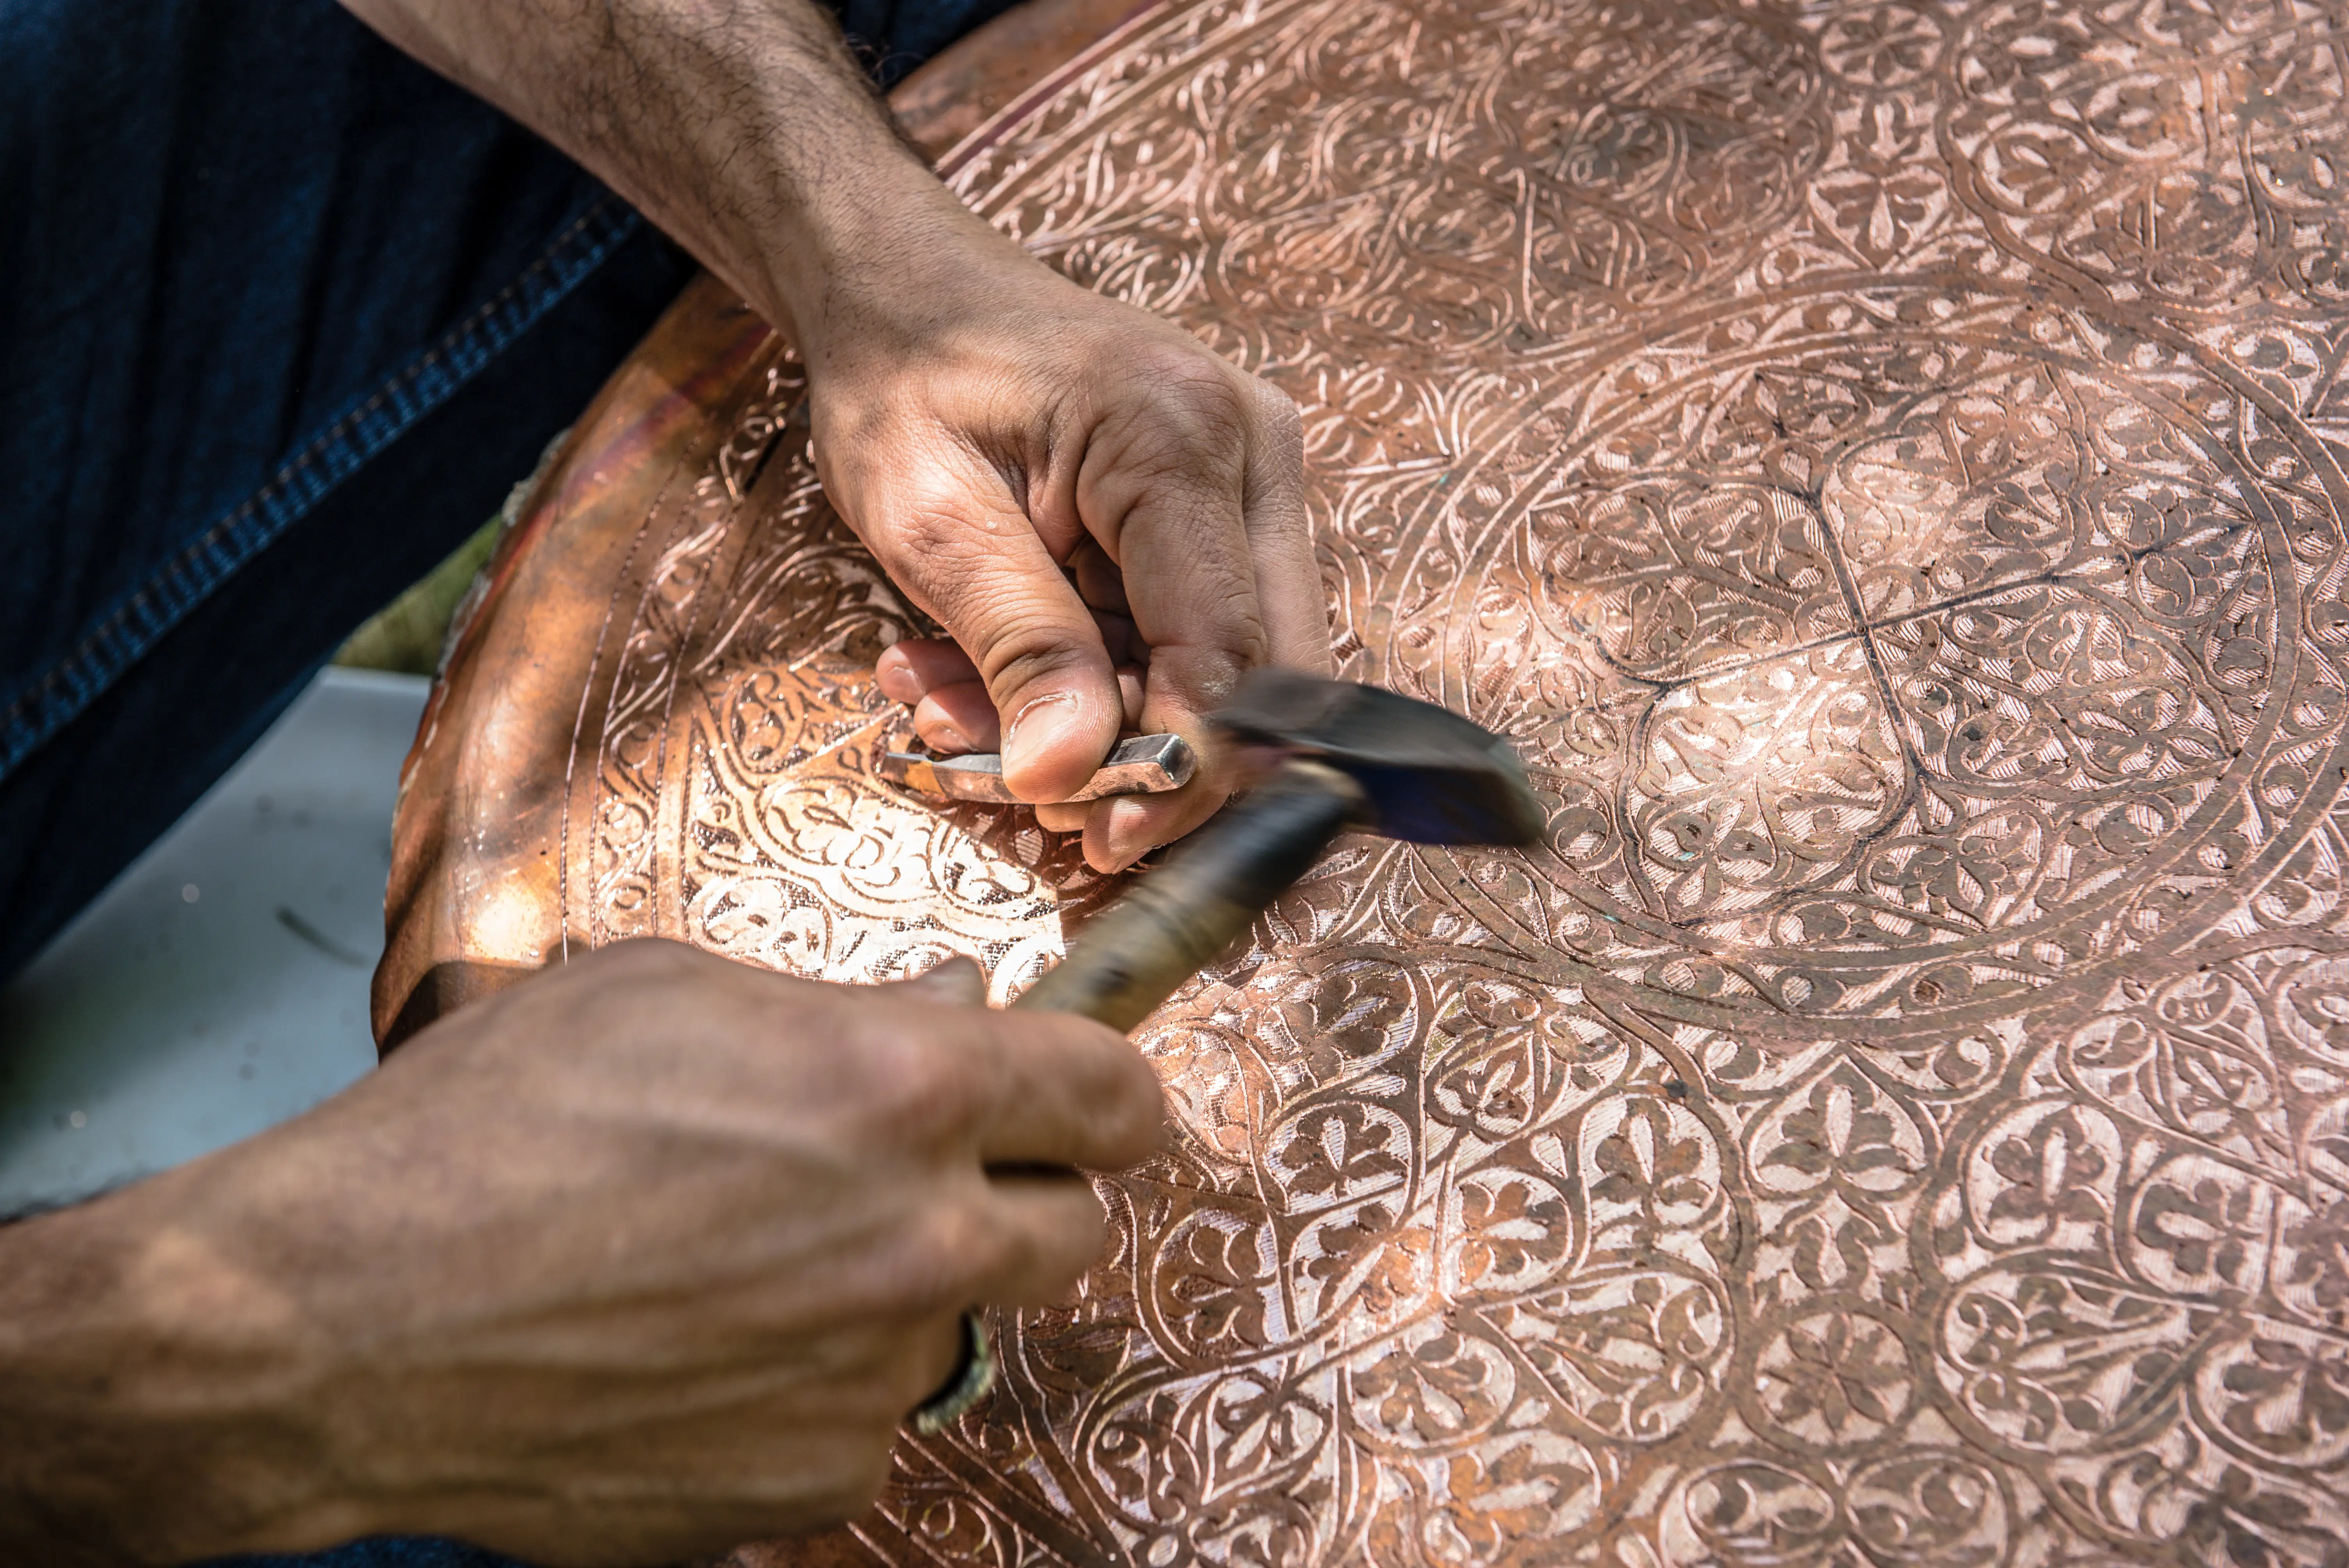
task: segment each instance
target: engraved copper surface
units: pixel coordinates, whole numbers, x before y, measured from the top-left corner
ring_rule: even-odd
[[[1444,702],[1515,738],[1552,813],[1547,845],[1526,856],[1348,841],[1224,965],[1138,1031],[1179,1119],[1175,1152],[1106,1191],[1115,1240],[1071,1307],[999,1319],[1004,1387],[951,1433],[906,1444],[882,1509],[823,1548],[905,1563],[2344,1563],[2349,1530],[2349,16],[2339,5],[1724,4],[1705,0],[1268,0],[1157,10],[967,145],[951,179],[975,205],[1081,282],[1163,311],[1295,396],[1306,413],[1315,531],[1347,674]],[[529,832],[471,851],[499,811],[419,805],[402,819],[415,935],[387,1006],[431,962],[516,963],[651,930],[779,967],[864,980],[972,951],[1008,992],[1057,948],[1063,910],[1102,892],[1018,815],[931,809],[872,779],[868,758],[898,730],[866,667],[912,618],[824,509],[792,425],[797,385],[779,347],[752,340],[646,504],[544,522],[532,552],[604,552],[585,614],[547,571],[535,591],[595,643],[538,742],[493,757],[495,726],[454,698],[419,755],[423,799],[552,800]],[[508,591],[451,677],[482,694],[533,602]],[[517,893],[502,936],[471,913],[464,878]]]

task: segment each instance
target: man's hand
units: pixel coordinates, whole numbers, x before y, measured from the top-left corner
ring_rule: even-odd
[[[1083,830],[1087,860],[1110,871],[1204,820],[1229,788],[1200,723],[1247,668],[1268,662],[1327,671],[1327,614],[1307,531],[1297,415],[1288,399],[1157,318],[1081,290],[1035,263],[970,214],[898,143],[823,14],[805,0],[345,0],[387,36],[533,125],[634,201],[789,334],[808,363],[818,464],[833,503],[912,599],[946,626],[952,641],[906,644],[883,658],[883,690],[916,707],[916,731],[943,750],[1004,748],[1008,781],[1024,799],[1057,800],[1098,767],[1123,727],[1185,733],[1208,764],[1184,792],[1041,811],[1046,828]]]
[[[84,1207],[0,1231],[0,1555],[7,1563],[174,1562],[231,1551],[308,1549],[368,1532],[440,1532],[553,1565],[663,1563],[846,1518],[874,1497],[900,1422],[949,1376],[964,1307],[1057,1300],[1100,1249],[1103,1219],[1092,1186],[1069,1168],[1123,1168],[1158,1147],[1163,1118],[1156,1079],[1123,1039],[1082,1019],[944,1004],[934,985],[850,989],[777,977],[667,944],[636,943],[592,955],[429,1029],[355,1088],[277,1130]]]
[[[1081,786],[1123,731],[1181,732],[1206,758],[1216,755],[1203,721],[1246,670],[1267,662],[1327,668],[1327,619],[1302,509],[1297,413],[1287,398],[1154,317],[1080,290],[982,229],[896,310],[862,310],[843,327],[828,325],[809,344],[817,461],[831,497],[903,590],[951,633],[952,641],[899,643],[880,662],[883,691],[912,706],[920,736],[940,751],[1003,750],[1007,781],[1027,799],[1055,801]],[[1229,788],[1212,764],[1185,792],[1039,810],[1048,830],[1084,830],[1088,860],[1111,871],[1197,825]]]

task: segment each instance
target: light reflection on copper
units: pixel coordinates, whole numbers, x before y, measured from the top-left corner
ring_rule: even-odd
[[[1141,1174],[1107,1184],[1113,1244],[1067,1307],[999,1318],[1005,1388],[952,1433],[904,1445],[889,1497],[847,1537],[749,1556],[1023,1563],[2081,1563],[2253,1550],[2280,1564],[2336,1560],[2349,1172],[2329,1151],[2349,1111],[2348,749],[2345,275],[2340,7],[1718,6],[1268,0],[1154,11],[1020,116],[986,129],[952,175],[968,200],[1079,281],[1149,304],[1290,393],[1305,416],[1317,543],[1346,673],[1453,705],[1515,738],[1553,815],[1533,854],[1443,853],[1350,840],[1137,1037],[1167,1081],[1178,1146]],[[916,623],[829,515],[790,433],[797,391],[787,360],[701,302],[657,350],[728,366],[674,426],[621,397],[596,440],[655,427],[666,457],[625,496],[571,507],[518,568],[533,615],[599,632],[607,653],[548,688],[544,734],[511,749],[567,794],[515,785],[455,701],[401,828],[405,863],[563,861],[540,921],[589,943],[649,929],[834,978],[880,979],[948,947],[981,956],[1008,992],[1102,888],[1029,824],[892,795],[867,765],[898,722],[865,674],[874,651]],[[418,896],[388,996],[432,960],[503,960],[464,910]],[[488,689],[526,666],[489,636],[450,689]],[[468,789],[524,826],[466,850]]]

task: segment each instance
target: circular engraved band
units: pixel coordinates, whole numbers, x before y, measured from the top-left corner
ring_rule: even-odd
[[[1231,953],[1133,1034],[1167,1092],[1168,1145],[1141,1170],[1100,1178],[1107,1244],[1065,1301],[991,1318],[1000,1386],[979,1418],[904,1433],[882,1501],[835,1542],[747,1547],[732,1564],[1737,1565],[2235,1562],[2344,1568],[2349,1438],[2349,0],[1169,0],[1003,107],[939,167],[970,207],[1073,281],[1177,323],[1299,406],[1315,557],[1340,675],[1441,703],[1511,738],[1547,810],[1545,843],[1519,855],[1345,841]],[[964,954],[1008,1002],[1117,889],[1029,815],[901,790],[875,767],[910,731],[871,673],[884,646],[932,630],[830,509],[809,458],[808,381],[791,349],[714,284],[688,298],[557,460],[458,643],[405,785],[378,1020],[389,1038],[501,978],[628,937],[657,934],[811,979],[886,983]]]

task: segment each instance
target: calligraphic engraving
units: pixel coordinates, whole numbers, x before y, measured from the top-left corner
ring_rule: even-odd
[[[2349,1561],[2349,14],[2334,4],[1564,0],[1206,0],[1154,13],[949,165],[970,204],[1078,282],[1166,315],[1295,397],[1304,413],[1316,543],[1345,673],[1456,707],[1515,739],[1549,810],[1547,841],[1524,856],[1346,840],[1222,963],[1137,1032],[1167,1086],[1177,1146],[1104,1191],[1113,1241],[1070,1305],[998,1319],[1003,1388],[949,1433],[904,1444],[892,1489],[850,1544],[905,1563],[2343,1563]],[[1110,892],[1019,814],[915,801],[872,777],[872,754],[903,731],[869,681],[872,655],[919,624],[825,508],[805,454],[793,367],[768,351],[708,460],[657,507],[614,603],[574,758],[562,927],[586,944],[652,930],[792,972],[872,981],[970,952],[1009,995],[1057,952],[1063,915]]]

